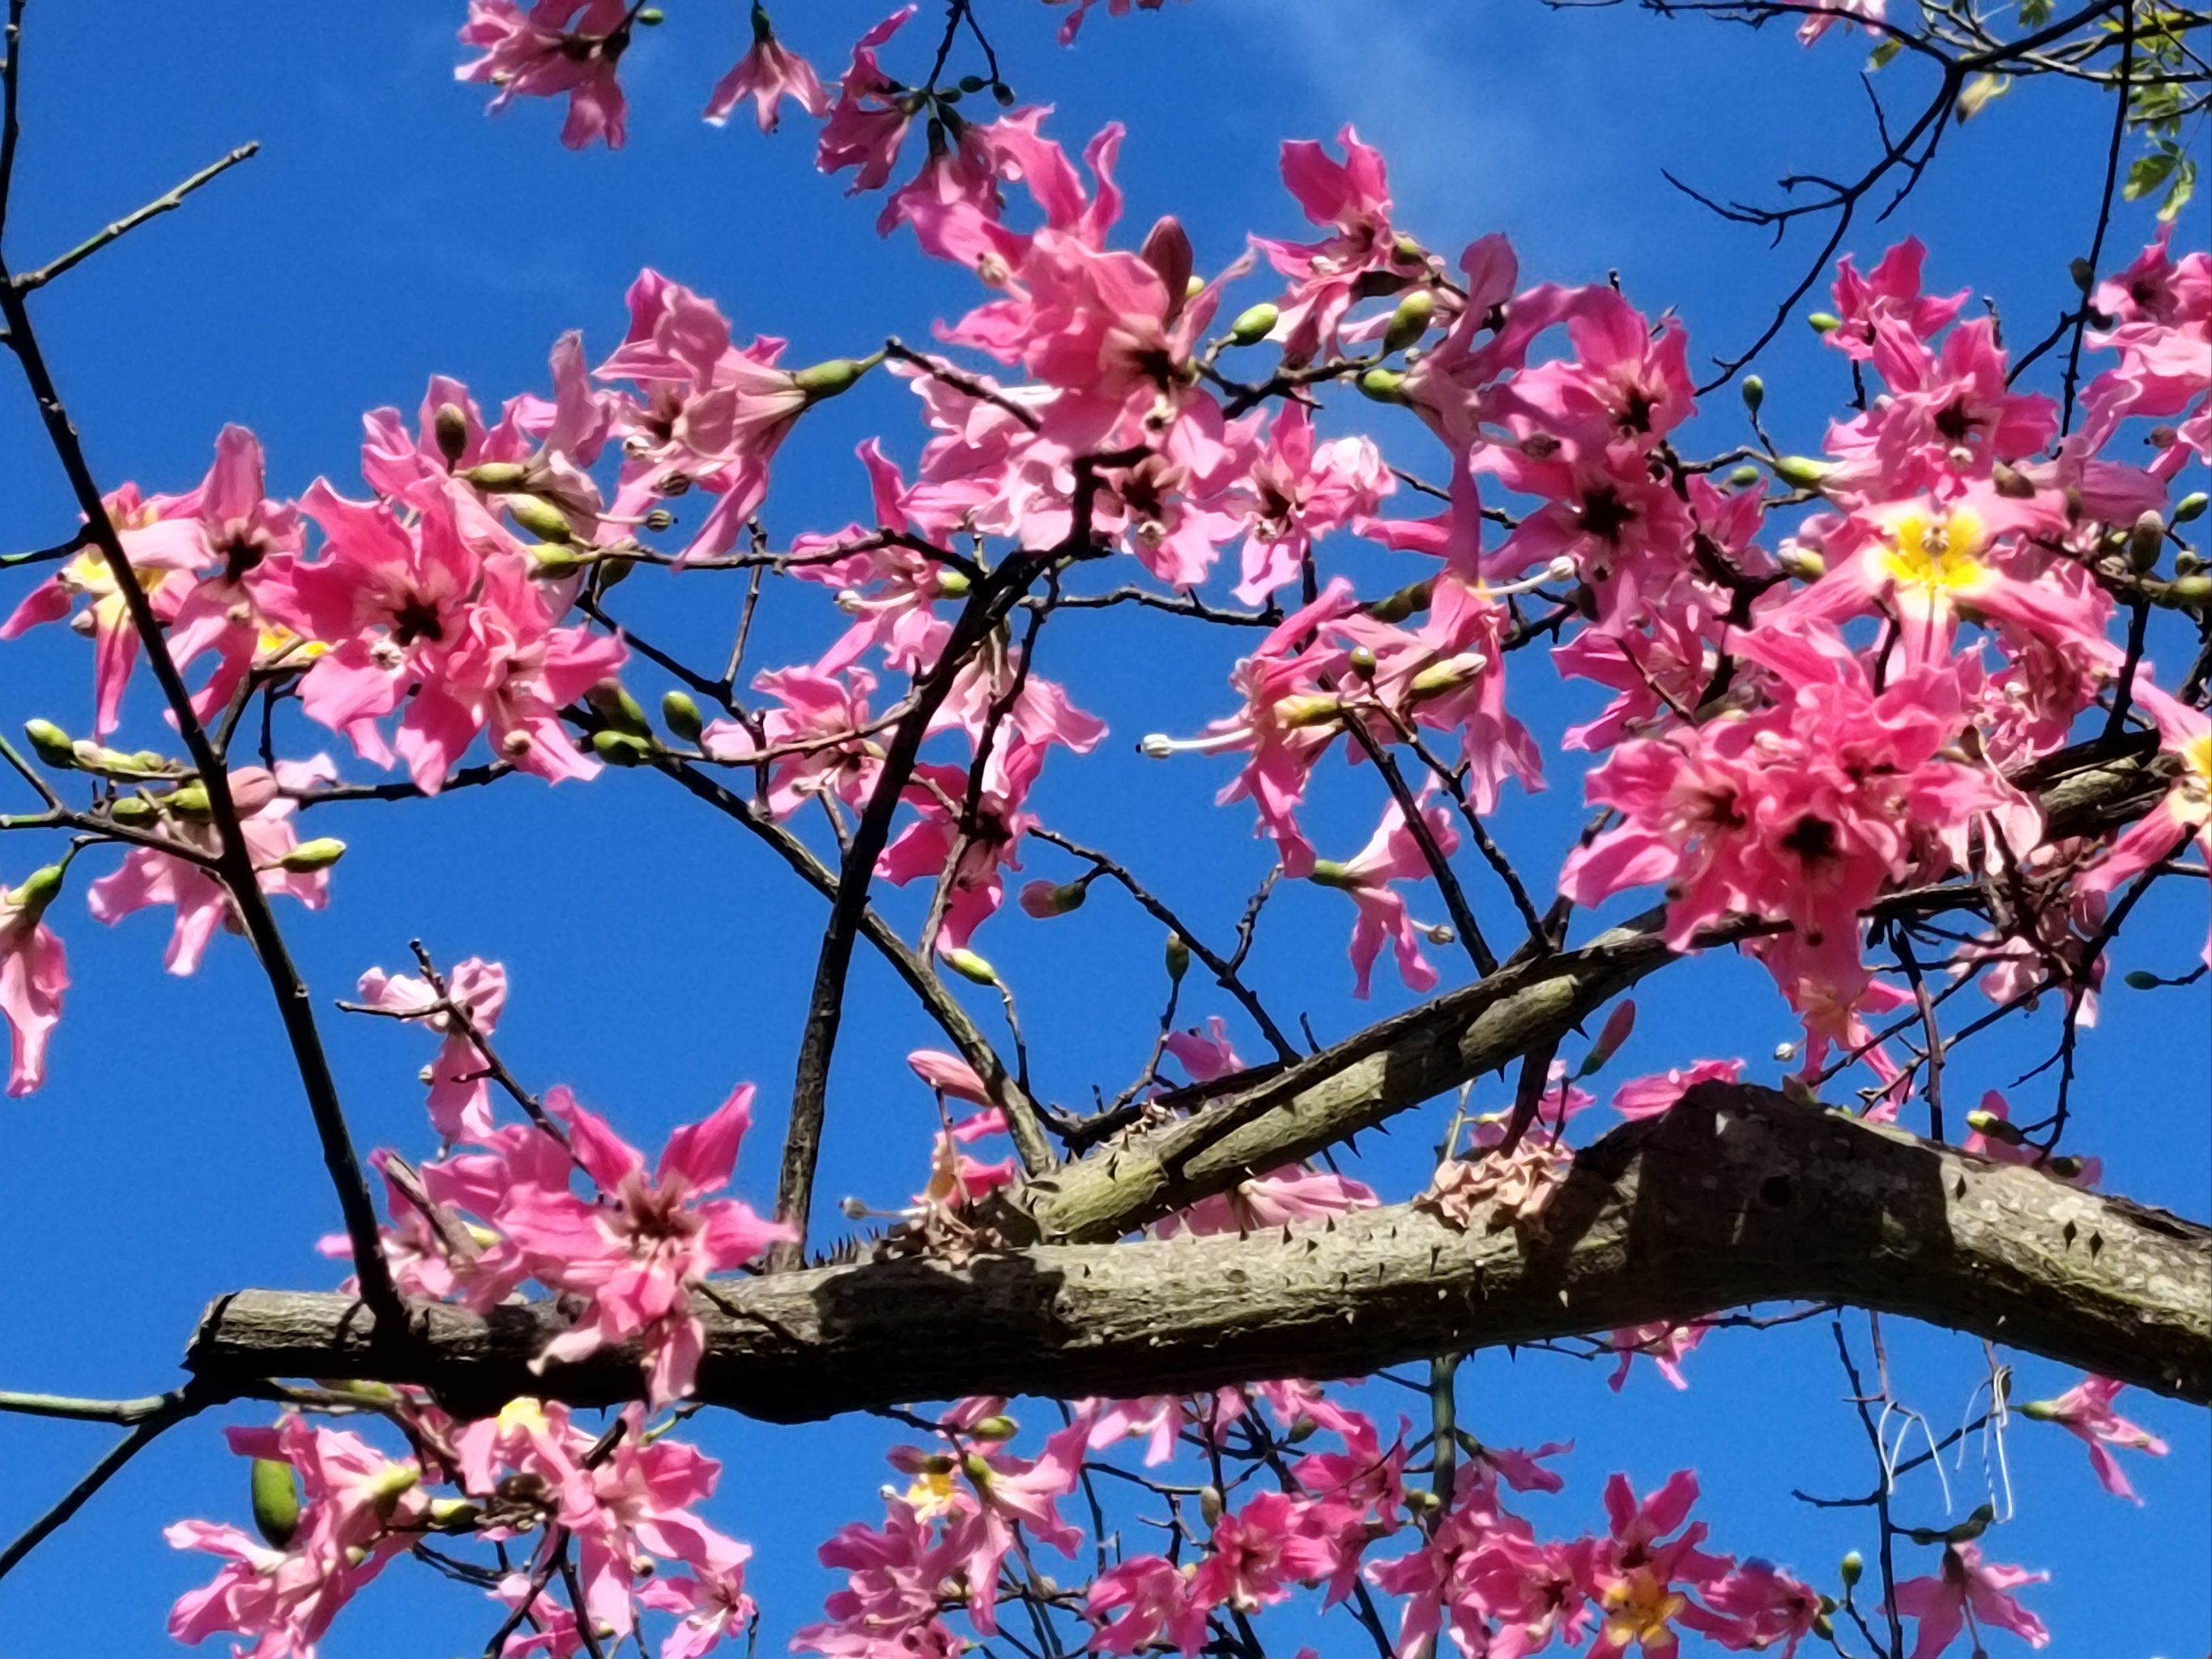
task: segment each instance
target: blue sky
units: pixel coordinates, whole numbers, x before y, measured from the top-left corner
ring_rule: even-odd
[[[971,302],[973,282],[873,233],[875,206],[815,174],[804,122],[771,141],[696,119],[709,84],[744,45],[740,6],[680,0],[623,65],[634,106],[628,150],[566,153],[542,104],[488,123],[478,91],[451,83],[459,3],[345,8],[37,3],[30,18],[25,150],[9,251],[28,264],[252,137],[259,158],[40,297],[46,343],[103,483],[188,488],[225,421],[260,431],[282,491],[326,472],[349,488],[362,409],[416,404],[430,372],[460,375],[487,404],[543,385],[549,343],[579,326],[595,360],[619,335],[623,288],[647,264],[716,296],[740,329],[787,335],[800,363],[908,336]],[[1811,252],[1720,224],[1665,186],[1661,166],[1717,192],[1759,196],[1790,167],[1856,167],[1871,142],[1855,40],[1802,54],[1787,36],[1501,0],[1484,6],[1212,0],[1090,25],[1071,52],[1028,0],[997,0],[983,15],[1024,99],[1056,103],[1066,143],[1121,118],[1131,231],[1176,211],[1209,265],[1233,258],[1244,232],[1302,229],[1274,172],[1278,143],[1353,125],[1389,155],[1401,218],[1439,249],[1504,229],[1531,280],[1620,279],[1639,305],[1679,309],[1704,352],[1747,341]],[[646,1145],[751,1078],[765,1105],[739,1183],[765,1206],[822,908],[747,840],[652,778],[616,775],[589,788],[514,787],[315,823],[355,842],[323,915],[283,915],[306,972],[325,1000],[422,936],[439,956],[503,958],[515,980],[501,1048],[533,1084],[567,1081]],[[204,1301],[236,1285],[327,1284],[312,1243],[336,1218],[257,971],[234,940],[188,981],[161,975],[159,921],[96,928],[73,893],[58,909],[77,979],[43,1094],[0,1107],[0,1179],[12,1247],[0,1255],[0,1386],[117,1395],[161,1389]],[[1616,1401],[1598,1368],[1539,1355],[1471,1361],[1462,1410],[1486,1439],[1578,1443],[1545,1525],[1590,1526],[1605,1474],[1701,1470],[1720,1548],[1775,1556],[1824,1581],[1864,1532],[1788,1494],[1863,1486],[1865,1470],[1822,1325],[1709,1341],[1679,1395],[1644,1370]],[[1055,760],[1039,800],[1054,828],[1115,851],[1217,939],[1267,863],[1239,815],[1207,813],[1218,766],[1141,763],[1129,746],[1146,730],[1188,730],[1227,708],[1231,641],[1102,615],[1048,635],[1044,666],[1115,729],[1089,762]],[[2063,1652],[2178,1656],[2207,1648],[2209,1437],[2202,1412],[2139,1401],[2173,1455],[2136,1472],[2142,1511],[2102,1495],[2070,1438],[2023,1425],[2008,1446],[2021,1512],[1990,1553],[2055,1571],[2036,1599]],[[2064,264],[2086,246],[2108,110],[2094,98],[2035,88],[1951,136],[1943,163],[1895,222],[1932,244],[1931,284],[1988,290],[2021,340],[2038,337],[2068,296]],[[244,1474],[209,1423],[171,1435],[0,1589],[0,1650],[162,1653],[166,1605],[204,1572],[157,1537],[179,1515],[243,1518]],[[2212,1168],[2203,989],[2148,998],[2116,989],[2084,1060],[2082,1148],[2104,1154],[2112,1188],[2202,1216]],[[1009,916],[983,942],[1021,992],[1045,1093],[1073,1103],[1137,1070],[1159,1006],[1158,930],[1104,893],[1048,927]],[[871,1514],[886,1433],[865,1420],[788,1431],[720,1422],[702,1438],[727,1464],[717,1523],[756,1542],[766,1652],[816,1615],[828,1582],[811,1550],[840,1521]],[[916,1185],[933,1113],[901,1060],[932,1032],[865,955],[835,1077],[821,1194],[894,1200]],[[1715,1054],[1766,1054],[1791,1024],[1755,966],[1717,957],[1652,981],[1618,1078]],[[910,461],[916,432],[898,393],[877,384],[812,416],[781,459],[768,519],[779,538],[865,510],[853,442],[876,429]],[[1310,1011],[1324,1041],[1376,1012],[1348,1002],[1341,899],[1301,890],[1271,909],[1254,973],[1272,1002]],[[402,1567],[367,1595],[326,1644],[331,1657],[476,1650],[492,1622],[472,1595]],[[325,1026],[359,1139],[426,1151],[416,1035],[331,1015]],[[1524,672],[1522,709],[1558,763],[1548,794],[1512,799],[1498,831],[1527,870],[1546,876],[1579,814],[1558,732],[1593,705]],[[56,541],[73,521],[19,386],[0,381],[0,548]],[[0,1534],[10,1534],[94,1457],[111,1431],[0,1421]],[[0,653],[0,714],[87,724],[89,681],[82,643],[51,629]],[[738,595],[685,577],[621,589],[623,615],[658,643],[719,654]],[[1806,448],[1845,390],[1836,363],[1793,324],[1765,366],[1771,425]],[[1940,1425],[1956,1420],[1980,1358],[1976,1343],[1911,1332],[1893,1346],[1904,1386]],[[2130,933],[2115,966],[2180,971],[2202,939],[2202,893],[2185,890]],[[2004,1085],[2046,1051],[2049,1020],[1963,1052],[1948,1082],[1956,1098]],[[757,662],[811,657],[840,622],[812,590],[764,614]],[[778,17],[787,39],[831,71],[873,13],[839,0]],[[1315,808],[1325,853],[1356,848],[1376,811],[1364,777],[1334,777]],[[1434,1123],[1422,1117],[1370,1152],[1370,1178],[1399,1194],[1418,1184]],[[1719,393],[1705,418],[1715,447],[1738,438],[1735,398]],[[2025,1361],[2023,1394],[2054,1393],[2067,1378]],[[1870,261],[1893,233],[1864,226],[1850,245]],[[1983,1469],[1968,1459],[1958,1511],[1979,1501]],[[9,842],[0,875],[18,880],[29,855]],[[893,63],[914,68],[929,18]]]

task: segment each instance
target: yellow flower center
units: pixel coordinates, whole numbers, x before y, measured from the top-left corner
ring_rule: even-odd
[[[1898,515],[1889,525],[1890,548],[1881,556],[1882,569],[1899,590],[1899,599],[1910,599],[1931,610],[1945,604],[1949,599],[1970,593],[1987,582],[1990,573],[1978,557],[1987,539],[1980,516],[1970,507],[1958,507],[1940,516],[1917,506]]]
[[[1650,1649],[1672,1648],[1675,1640],[1669,1627],[1671,1620],[1683,1610],[1686,1600],[1647,1569],[1638,1569],[1626,1578],[1607,1586],[1601,1599],[1607,1612],[1607,1633],[1608,1639],[1624,1647],[1632,1640]]]

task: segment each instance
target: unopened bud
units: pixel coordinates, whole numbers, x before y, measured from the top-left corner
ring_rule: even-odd
[[[602,730],[593,733],[591,741],[594,754],[609,764],[629,767],[643,763],[650,755],[651,744],[647,739],[630,733],[611,730]]]
[[[258,1529],[270,1546],[280,1550],[287,1546],[298,1529],[301,1507],[301,1494],[294,1468],[289,1462],[276,1459],[255,1458],[251,1463],[249,1481],[252,1513]]]
[[[641,706],[619,681],[612,678],[599,682],[586,691],[585,701],[609,728],[639,738],[648,738],[653,731]]]
[[[2075,1155],[2059,1155],[2047,1159],[2044,1166],[2051,1176],[2062,1181],[2070,1182],[2079,1179],[2086,1168],[2085,1161]]]
[[[1015,1419],[1001,1413],[986,1417],[975,1423],[969,1431],[975,1439],[996,1442],[1001,1442],[1013,1437],[1018,1432],[1018,1425]]]
[[[489,491],[502,491],[515,489],[523,483],[527,475],[527,469],[523,464],[514,462],[488,462],[469,468],[459,475],[465,482]]]
[[[138,795],[118,797],[108,804],[107,815],[115,823],[128,825],[142,825],[153,820],[158,814],[158,810],[153,803]]]
[[[963,598],[972,591],[972,584],[966,574],[956,568],[940,568],[936,574],[936,585],[940,596],[954,599]]]
[[[1058,884],[1036,879],[1024,884],[1019,894],[1019,903],[1024,913],[1039,919],[1048,919],[1065,915],[1080,908],[1087,898],[1087,887],[1081,882]]]
[[[1487,665],[1487,658],[1480,652],[1468,651],[1427,667],[1414,676],[1408,685],[1408,696],[1417,699],[1437,696],[1470,683]]]
[[[1777,1062],[1786,1063],[1796,1058],[1798,1046],[1796,1042],[1786,1041],[1777,1044],[1772,1052],[1772,1057]]]
[[[1802,456],[1792,455],[1776,458],[1771,464],[1775,477],[1795,487],[1808,489],[1815,488],[1836,470],[1835,465]]]
[[[881,358],[878,357],[863,360],[836,358],[824,361],[795,373],[793,384],[812,402],[823,400],[847,391]]]
[[[1987,1139],[2014,1146],[2023,1144],[2025,1138],[2021,1130],[2008,1120],[1994,1113],[1978,1109],[1967,1113],[1966,1121],[1969,1129],[1982,1134]]]
[[[1328,724],[1339,719],[1342,707],[1335,696],[1324,694],[1294,694],[1277,701],[1273,706],[1274,719],[1281,725],[1291,729],[1301,729]]]
[[[466,449],[469,435],[469,423],[465,410],[455,403],[446,402],[439,404],[434,412],[432,423],[435,445],[450,469],[459,463]]]
[[[1171,932],[1167,935],[1164,949],[1164,965],[1171,981],[1179,983],[1188,972],[1191,963],[1191,951],[1188,942],[1180,933]]]
[[[290,872],[311,872],[327,869],[337,862],[346,852],[346,842],[335,837],[319,837],[301,842],[276,860],[276,867]]]
[[[479,1506],[463,1498],[447,1498],[433,1499],[428,1507],[429,1522],[434,1530],[447,1532],[465,1532],[473,1530],[483,1512]]]
[[[1747,411],[1753,416],[1757,415],[1764,403],[1765,390],[1763,380],[1760,376],[1754,374],[1745,377],[1741,386],[1741,395]]]
[[[1784,573],[1796,580],[1808,582],[1819,580],[1826,573],[1826,559],[1817,550],[1792,543],[1784,544],[1778,555],[1778,562]]]
[[[67,768],[75,766],[76,759],[73,741],[63,729],[50,720],[35,718],[26,722],[24,729],[27,739],[40,759],[53,766]]]
[[[1316,1419],[1309,1415],[1301,1414],[1291,1425],[1285,1438],[1289,1444],[1299,1444],[1310,1438],[1318,1431],[1319,1425]]]
[[[2090,260],[2082,257],[2075,257],[2069,264],[2069,274],[2076,287],[2086,294],[2090,290],[2094,282],[2095,270]]]
[[[2127,557],[2130,567],[2138,574],[2145,574],[2155,568],[2165,541],[2166,525],[2156,510],[2145,510],[2130,529],[2127,544]]]
[[[1403,402],[1401,389],[1405,376],[1402,372],[1379,368],[1370,369],[1361,375],[1358,383],[1358,390],[1371,399],[1384,403]]]
[[[686,691],[672,690],[664,694],[661,705],[663,722],[672,735],[687,743],[698,743],[703,732],[704,720],[696,702]]]
[[[1756,466],[1746,463],[1733,469],[1728,476],[1727,482],[1736,489],[1747,489],[1759,484],[1763,476]]]
[[[566,516],[550,502],[534,495],[519,494],[507,496],[504,504],[508,515],[523,529],[549,544],[565,544],[572,539],[574,532]]]
[[[2209,504],[2212,504],[2212,497],[2201,490],[2186,495],[2175,504],[2172,515],[2172,522],[2176,525],[2187,524],[2203,515]]]
[[[944,960],[956,973],[978,985],[997,987],[1000,982],[995,970],[988,961],[978,954],[963,946],[943,952]]]
[[[1235,319],[1229,331],[1231,343],[1238,346],[1249,346],[1264,340],[1275,327],[1279,317],[1279,308],[1272,303],[1264,301],[1249,307]]]
[[[1426,250],[1419,241],[1410,234],[1401,233],[1395,237],[1394,252],[1399,258],[1411,262],[1423,262],[1426,257]]]
[[[971,1481],[979,1486],[986,1485],[992,1478],[994,1473],[988,1461],[979,1453],[970,1450],[963,1454],[960,1459],[960,1468]]]
[[[657,27],[665,21],[665,13],[659,7],[644,7],[635,13],[635,21],[637,24],[646,27]]]
[[[2130,970],[2124,976],[2124,982],[2129,988],[2139,991],[2148,991],[2158,988],[2163,982],[2158,975],[2142,969]]]
[[[1432,598],[1434,583],[1432,579],[1408,585],[1370,605],[1368,613],[1377,621],[1396,623],[1428,608]]]
[[[2170,585],[2169,592],[2178,603],[2189,607],[2201,606],[2212,599],[2212,577],[2193,572],[2179,577]]]
[[[1419,341],[1427,331],[1434,313],[1434,297],[1427,289],[1416,289],[1406,294],[1400,301],[1384,335],[1382,343],[1385,353],[1401,350]]]
[[[1595,1045],[1577,1075],[1583,1077],[1592,1075],[1603,1067],[1632,1032],[1637,1017],[1637,1006],[1632,999],[1625,999],[1614,1007],[1601,1029]]]
[[[1846,1589],[1853,1588],[1860,1582],[1864,1571],[1864,1559],[1860,1553],[1855,1550],[1845,1553],[1839,1565],[1840,1577]]]
[[[650,532],[657,533],[667,531],[676,523],[675,515],[669,510],[664,507],[654,507],[644,516],[642,527]]]
[[[179,817],[195,819],[206,818],[211,812],[209,793],[204,784],[193,782],[180,787],[161,799],[161,804],[166,810]]]
[[[1349,654],[1348,664],[1352,672],[1363,678],[1370,677],[1377,669],[1378,660],[1372,648],[1361,645],[1354,647]]]
[[[1815,332],[1825,336],[1834,332],[1842,326],[1841,319],[1831,313],[1817,312],[1809,314],[1806,319]]]
[[[1199,1502],[1201,1516],[1210,1528],[1218,1522],[1224,1512],[1224,1498],[1218,1488],[1209,1484],[1201,1488],[1199,1494]]]

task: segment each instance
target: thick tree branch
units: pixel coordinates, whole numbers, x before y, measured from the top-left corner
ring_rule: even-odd
[[[2212,1402],[2212,1228],[2076,1188],[2035,1168],[1996,1164],[1743,1085],[1703,1085],[1665,1116],[1619,1127],[1580,1154],[1534,1224],[1480,1212],[1463,1232],[1413,1206],[1392,1206],[1266,1235],[1016,1249],[966,1262],[907,1259],[717,1282],[716,1306],[698,1304],[710,1332],[698,1397],[768,1420],[796,1422],[917,1400],[994,1393],[1128,1397],[1276,1376],[1352,1375],[1441,1352],[1525,1343],[1657,1321],[1680,1323],[1755,1302],[1806,1299],[1850,1304],[1926,1320],[2197,1403]],[[222,1298],[207,1315],[187,1363],[210,1383],[290,1375],[361,1376],[427,1383],[461,1410],[489,1410],[522,1393],[596,1404],[634,1395],[641,1382],[635,1356],[616,1351],[537,1376],[526,1364],[563,1320],[550,1304],[431,1312],[418,1352],[380,1349],[355,1303],[343,1296],[250,1291]]]

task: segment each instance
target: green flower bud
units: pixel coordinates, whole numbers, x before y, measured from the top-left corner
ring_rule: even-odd
[[[434,441],[450,468],[459,464],[466,448],[469,434],[466,410],[452,402],[439,404],[433,414]]]
[[[1802,456],[1790,455],[1778,458],[1770,464],[1777,478],[1798,488],[1814,489],[1836,470],[1835,465]]]
[[[1218,1522],[1224,1511],[1224,1497],[1218,1488],[1209,1484],[1200,1489],[1199,1500],[1201,1515],[1209,1528]]]
[[[550,502],[532,495],[509,495],[503,502],[508,514],[519,526],[547,543],[557,544],[568,543],[574,535],[566,516]]]
[[[610,729],[642,738],[652,736],[652,727],[641,704],[617,679],[606,679],[596,684],[586,692],[585,702]]]
[[[1171,981],[1179,983],[1188,971],[1192,957],[1188,942],[1178,933],[1170,932],[1167,937],[1164,948],[1164,965]]]
[[[1401,350],[1419,341],[1426,332],[1434,312],[1434,296],[1425,289],[1415,289],[1407,293],[1399,302],[1382,339],[1385,353]]]
[[[2070,1182],[2079,1179],[2086,1166],[2083,1159],[2075,1155],[2060,1155],[2048,1158],[2044,1166],[2051,1176],[2062,1181]]]
[[[1762,377],[1753,374],[1746,377],[1741,383],[1741,392],[1745,405],[1748,412],[1755,416],[1763,405],[1765,392]]]
[[[1285,1437],[1288,1443],[1299,1444],[1309,1439],[1319,1430],[1318,1420],[1302,1413],[1292,1424]]]
[[[528,474],[524,464],[514,462],[489,462],[471,467],[459,475],[465,481],[480,489],[495,492],[513,489],[520,485]]]
[[[2137,969],[2130,971],[2124,975],[2124,982],[2129,988],[2139,991],[2148,991],[2159,988],[2162,982],[2159,976],[2145,970]]]
[[[637,11],[635,20],[637,24],[646,27],[657,27],[665,21],[666,14],[659,7],[646,7]]]
[[[252,1462],[249,1478],[252,1513],[258,1529],[272,1548],[285,1548],[296,1532],[301,1515],[301,1494],[294,1467],[287,1462],[258,1457]]]
[[[994,1473],[988,1461],[979,1453],[970,1450],[963,1454],[960,1462],[961,1468],[969,1480],[979,1486],[988,1484],[993,1477]]]
[[[458,1533],[473,1530],[481,1516],[483,1510],[477,1505],[460,1498],[433,1498],[428,1507],[429,1524],[434,1530]]]
[[[664,532],[672,527],[676,521],[675,515],[665,507],[655,507],[646,514],[642,527],[652,533]]]
[[[2146,510],[2136,520],[2128,533],[2126,553],[2130,567],[2138,574],[2145,574],[2155,568],[2165,540],[2166,525],[2156,510]]]
[[[114,822],[127,825],[143,825],[154,820],[159,814],[155,804],[140,796],[133,795],[118,798],[108,805],[108,816]]]
[[[973,1437],[981,1440],[1000,1442],[1012,1438],[1018,1432],[1018,1424],[1008,1415],[999,1413],[984,1418],[975,1424],[969,1431]]]
[[[179,817],[192,819],[205,819],[211,812],[209,793],[204,785],[196,781],[181,786],[161,799],[160,803],[164,809]]]
[[[1985,1139],[2015,1146],[2024,1144],[2024,1136],[2021,1131],[2008,1120],[1990,1112],[1978,1109],[1968,1112],[1966,1121],[1969,1128],[1982,1134]]]
[[[696,702],[688,693],[680,690],[672,690],[664,694],[661,705],[663,721],[671,733],[687,743],[698,743],[703,732],[704,721]]]
[[[1826,567],[1824,556],[1812,549],[1790,544],[1778,555],[1778,562],[1784,573],[1794,579],[1809,582],[1817,580],[1826,574]]]
[[[337,838],[321,837],[303,842],[276,860],[276,867],[293,872],[310,872],[329,868],[343,857],[347,843]]]
[[[1418,263],[1426,260],[1426,250],[1419,240],[1407,234],[1401,233],[1394,240],[1394,252],[1400,259]]]
[[[1011,107],[1015,100],[1016,95],[1012,87],[1002,82],[994,82],[990,88],[994,100],[1003,107]]]
[[[2172,522],[2176,525],[2189,523],[2203,515],[2209,504],[2212,504],[2212,497],[2201,490],[2186,495],[2175,504],[2172,515]]]
[[[1408,585],[1369,606],[1369,614],[1378,622],[1396,623],[1428,608],[1432,599],[1433,579]]]
[[[1364,678],[1371,676],[1377,670],[1378,659],[1372,649],[1364,645],[1354,647],[1349,655],[1348,665],[1354,672]]]
[[[1864,1572],[1864,1559],[1859,1552],[1854,1550],[1845,1554],[1840,1564],[1840,1574],[1843,1583],[1847,1589],[1856,1586]]]
[[[73,741],[64,731],[52,722],[43,719],[33,719],[26,722],[24,728],[27,738],[40,758],[50,765],[72,769],[76,763]]]
[[[593,733],[591,740],[593,751],[600,759],[611,765],[629,767],[643,763],[650,756],[652,745],[647,739],[630,733],[610,730],[602,730]]]
[[[1231,326],[1229,336],[1231,343],[1240,347],[1252,345],[1266,338],[1275,327],[1279,317],[1278,307],[1271,302],[1261,302],[1248,308],[1237,317]]]
[[[1330,724],[1338,720],[1341,714],[1341,704],[1335,696],[1325,694],[1295,694],[1279,700],[1273,705],[1274,716],[1285,727],[1301,729]]]
[[[8,900],[34,923],[62,890],[65,876],[64,867],[60,865],[47,865],[32,872],[21,884],[7,894]]]
[[[2176,601],[2185,606],[2194,607],[2202,605],[2209,599],[2212,599],[2212,576],[2192,573],[2179,578],[2170,585],[2169,592]]]
[[[1405,377],[1402,372],[1382,368],[1372,368],[1362,374],[1358,383],[1359,392],[1376,402],[1396,403],[1403,401],[1401,388]]]
[[[970,579],[962,571],[951,568],[940,568],[937,573],[937,587],[943,597],[957,599],[964,597],[973,589]]]
[[[1760,483],[1763,475],[1756,466],[1746,463],[1733,469],[1728,476],[1728,483],[1735,489],[1745,489],[1752,487]]]
[[[2077,257],[2069,262],[2069,274],[2076,287],[2087,294],[2094,285],[2095,276],[2094,265],[2086,258]]]
[[[1000,982],[995,970],[987,959],[963,946],[944,953],[944,960],[956,973],[978,985],[997,987]]]
[[[1424,669],[1413,676],[1407,687],[1408,699],[1419,699],[1439,695],[1470,683],[1487,665],[1487,659],[1480,653],[1470,650]]]
[[[1807,321],[1817,334],[1826,335],[1834,332],[1842,326],[1842,319],[1832,313],[1822,312],[1809,313]]]

